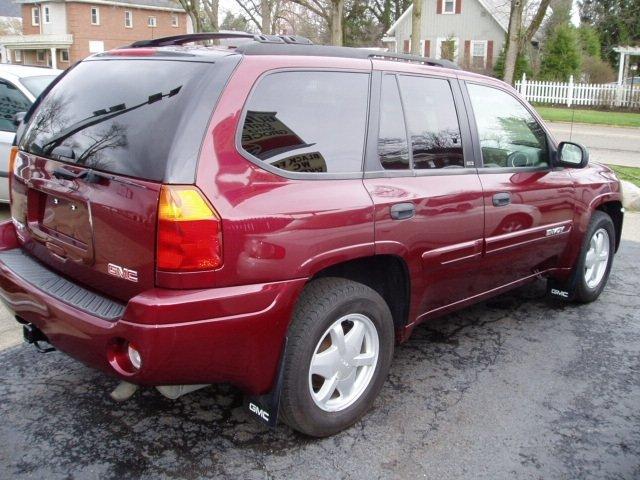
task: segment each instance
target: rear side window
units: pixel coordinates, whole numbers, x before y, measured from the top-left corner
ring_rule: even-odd
[[[87,61],[76,66],[50,91],[32,115],[20,146],[30,153],[103,171],[156,181],[165,181],[173,183],[190,183],[194,181],[197,161],[204,134],[217,99],[233,67],[226,58],[220,65],[209,62],[119,59]]]
[[[393,170],[406,170],[410,168],[407,135],[399,92],[395,75],[384,75],[382,79],[382,84],[380,108],[380,122],[378,144],[378,154],[381,165],[384,169]]]
[[[443,79],[402,75],[398,77],[410,135],[414,169],[464,168],[464,161],[460,130],[453,96],[449,82]]]
[[[310,71],[306,72],[282,72],[270,74],[262,79],[249,100],[242,129],[241,144],[243,149],[257,159],[272,167],[290,172],[311,173],[352,173],[361,171],[367,118],[369,75],[364,73]]]

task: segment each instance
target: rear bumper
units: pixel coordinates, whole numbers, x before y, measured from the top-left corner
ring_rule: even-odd
[[[53,346],[88,365],[137,384],[148,385],[195,384],[229,382],[252,394],[269,392],[275,377],[284,339],[295,300],[307,279],[201,290],[176,290],[152,289],[129,300],[121,318],[114,321],[99,318],[58,299],[37,288],[0,261],[0,298],[22,320],[33,324],[45,334]],[[108,359],[114,344],[124,340],[135,346],[142,355],[142,367],[136,374],[114,369]],[[10,230],[14,228],[9,222],[0,225],[0,251],[15,247]]]

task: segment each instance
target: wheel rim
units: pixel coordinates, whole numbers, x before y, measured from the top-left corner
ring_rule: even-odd
[[[316,405],[324,411],[334,412],[346,409],[356,401],[363,393],[371,381],[377,364],[379,349],[379,340],[376,328],[372,321],[366,316],[361,314],[348,314],[335,321],[324,333],[316,346],[310,363],[308,379],[310,393]]]
[[[591,238],[585,260],[584,271],[584,277],[586,285],[591,289],[598,287],[604,277],[608,265],[610,250],[610,242],[608,233],[605,229],[601,228],[595,232]]]

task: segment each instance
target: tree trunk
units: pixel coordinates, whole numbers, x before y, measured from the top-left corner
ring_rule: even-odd
[[[276,33],[272,31],[271,4],[271,0],[261,0],[261,32],[264,34],[269,34]]]
[[[512,84],[514,79],[515,70],[519,49],[520,51],[520,36],[522,25],[522,17],[524,6],[526,0],[511,0],[511,7],[510,16],[505,57],[505,62],[503,80],[507,83]]]
[[[416,55],[420,55],[420,33],[421,29],[422,9],[422,0],[413,0],[412,21],[411,40],[410,53]]]
[[[343,46],[343,27],[342,23],[343,19],[344,4],[344,0],[331,0],[330,24],[331,28],[331,45],[338,46]]]

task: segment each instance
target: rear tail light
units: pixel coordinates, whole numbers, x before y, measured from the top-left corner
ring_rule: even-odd
[[[158,214],[157,259],[157,269],[168,271],[195,271],[216,269],[222,265],[222,232],[220,218],[198,189],[192,186],[171,186],[163,185],[160,194]]]
[[[13,173],[18,152],[19,151],[17,146],[12,146],[10,152],[8,166],[8,180],[9,196],[10,201],[12,197],[11,186]]]

